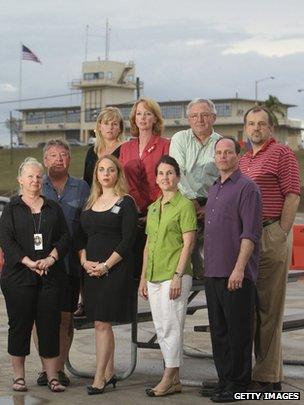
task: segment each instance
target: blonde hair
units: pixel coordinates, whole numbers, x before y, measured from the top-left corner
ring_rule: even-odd
[[[125,177],[123,169],[118,159],[112,155],[106,155],[103,157],[98,159],[95,166],[93,176],[92,186],[90,195],[86,204],[85,209],[86,210],[90,209],[95,203],[99,197],[103,194],[103,190],[101,185],[98,180],[97,176],[98,172],[98,166],[102,160],[107,159],[111,161],[115,166],[117,170],[117,179],[116,183],[114,187],[114,191],[117,196],[121,197],[127,194],[127,186]]]
[[[117,107],[106,107],[101,110],[101,111],[98,116],[96,121],[95,132],[96,140],[94,148],[96,155],[98,155],[100,151],[105,149],[105,144],[102,133],[101,132],[99,128],[101,122],[103,122],[107,123],[110,121],[114,120],[118,121],[120,127],[120,131],[118,135],[117,140],[121,141],[122,140],[122,136],[124,132],[124,120],[122,115],[120,111]]]
[[[44,172],[44,168],[42,164],[35,158],[31,157],[26,157],[23,162],[19,165],[17,178],[19,181],[19,179],[22,175],[25,167],[32,165],[38,166],[42,174]],[[19,195],[22,191],[22,187],[20,184],[19,191]]]
[[[162,116],[161,110],[159,104],[155,101],[151,99],[145,98],[140,98],[140,99],[136,101],[132,108],[129,119],[130,121],[130,131],[133,136],[138,137],[139,135],[139,130],[136,124],[136,114],[137,106],[141,103],[143,103],[145,107],[146,108],[155,115],[155,116],[157,120],[152,129],[153,134],[156,135],[161,136],[163,132],[164,128],[164,122]]]

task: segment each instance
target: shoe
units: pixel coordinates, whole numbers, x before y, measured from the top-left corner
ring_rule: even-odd
[[[88,395],[94,395],[103,394],[105,390],[106,384],[106,382],[102,388],[99,388],[91,386],[86,386]]]
[[[24,378],[20,377],[21,378],[13,379],[13,383],[12,387],[13,391],[20,392],[24,392],[28,391],[28,389],[25,382]]]
[[[40,386],[47,386],[48,382],[47,375],[45,371],[41,371],[43,372],[40,372],[38,377],[37,380],[37,384]]]
[[[107,380],[106,381],[105,387],[106,386],[110,385],[112,384],[114,389],[115,387],[116,389],[116,384],[118,380],[116,375],[114,374],[113,373],[112,377]]]
[[[84,307],[83,303],[78,303],[77,309],[74,313],[74,315],[73,313],[74,317],[81,317],[85,316]]]
[[[278,383],[273,383],[273,391],[282,391],[282,386],[281,382],[276,382]]]
[[[213,402],[220,403],[233,402],[237,401],[234,397],[234,393],[231,391],[226,390],[222,390],[222,391],[210,397]]]
[[[182,391],[182,387],[180,382],[169,385],[169,387],[165,390],[158,390],[154,388],[152,388],[146,389],[146,394],[151,397],[160,397],[174,394],[183,392]]]
[[[59,370],[58,373],[58,379],[61,385],[62,385],[66,387],[70,385],[70,380],[68,376],[66,375],[64,371]]]
[[[257,381],[251,381],[251,382],[247,388],[247,392],[272,392],[274,388],[274,383]],[[276,384],[281,384],[279,383],[275,383]]]
[[[199,391],[199,394],[204,397],[211,397],[215,395],[220,393],[221,392],[225,389],[225,386],[220,384],[217,384],[217,386],[212,388],[207,388],[203,386]]]
[[[65,391],[65,387],[62,385],[60,383],[56,378],[51,379],[53,380],[48,381],[47,385],[50,390],[55,393],[63,392]]]
[[[213,389],[217,388],[219,384],[219,381],[216,379],[205,379],[207,380],[203,380],[202,384],[202,388]]]

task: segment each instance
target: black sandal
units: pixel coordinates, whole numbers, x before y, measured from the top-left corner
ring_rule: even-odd
[[[65,391],[65,387],[62,385],[60,383],[57,378],[53,378],[52,380],[48,381],[48,383],[47,385],[50,390],[55,393],[61,392]]]

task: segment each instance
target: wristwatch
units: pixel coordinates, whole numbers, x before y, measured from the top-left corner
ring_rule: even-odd
[[[175,272],[174,275],[175,276],[180,279],[181,278],[182,278],[184,274],[179,272]]]

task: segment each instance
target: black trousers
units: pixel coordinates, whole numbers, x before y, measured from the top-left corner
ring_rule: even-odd
[[[59,356],[59,338],[60,316],[60,307],[59,290],[57,285],[45,282],[46,281],[39,277],[37,285],[23,286],[12,282],[8,279],[2,280],[1,287],[5,298],[9,322],[8,343],[8,354],[15,356],[27,356],[30,352],[30,345],[32,329],[35,321],[38,337],[39,355],[45,358],[51,358]]]
[[[232,292],[228,291],[227,286],[228,282],[228,278],[206,278],[205,290],[206,294],[214,360],[219,379],[220,384],[233,391],[244,390],[251,380],[252,362],[253,329],[254,313],[255,291],[255,286],[253,282],[244,278],[242,288]]]

